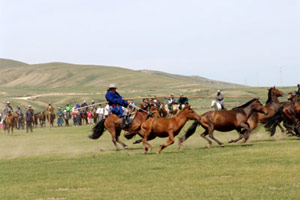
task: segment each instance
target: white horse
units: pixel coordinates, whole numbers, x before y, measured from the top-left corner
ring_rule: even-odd
[[[214,100],[213,100],[211,104],[211,108],[215,108],[216,111],[221,110],[222,110],[222,106],[218,101]]]

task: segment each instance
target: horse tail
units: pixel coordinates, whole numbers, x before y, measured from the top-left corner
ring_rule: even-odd
[[[105,119],[103,119],[97,123],[93,128],[93,134],[88,137],[91,139],[97,139],[102,135],[105,130],[105,126],[104,125]]]
[[[193,123],[188,129],[183,137],[179,138],[179,143],[182,143],[186,140],[192,135],[194,134],[196,130],[198,125],[200,125],[199,121],[194,121]]]
[[[267,132],[270,132],[271,137],[272,136],[274,135],[276,131],[276,127],[281,123],[283,119],[282,120],[283,112],[283,107],[280,107],[273,116],[265,119],[260,123],[264,124],[264,126]]]

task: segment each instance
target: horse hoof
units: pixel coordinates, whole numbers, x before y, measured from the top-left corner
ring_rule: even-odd
[[[224,147],[224,144],[219,145],[222,147]]]
[[[155,153],[159,155],[161,153],[159,151]]]
[[[233,140],[231,140],[227,143],[233,143]]]
[[[124,146],[124,149],[128,149],[128,146]]]
[[[209,145],[206,145],[206,147],[208,150],[211,146],[211,144],[207,144]]]

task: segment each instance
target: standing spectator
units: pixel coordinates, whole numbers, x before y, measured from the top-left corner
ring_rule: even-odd
[[[76,107],[75,105],[72,109],[73,124],[74,126],[78,126],[79,124],[77,120],[77,116],[78,110],[77,111]]]
[[[57,124],[58,126],[62,126],[64,122],[63,116],[63,112],[62,112],[60,107],[58,107],[58,110],[56,114],[57,114]]]
[[[100,120],[104,119],[104,109],[100,103],[96,111],[96,112],[98,119],[98,121],[102,121]]]
[[[90,108],[91,106],[91,111],[93,111],[93,109],[97,109],[97,105],[96,105],[94,100],[92,100],[91,103]]]
[[[26,133],[30,132],[29,131],[29,129],[32,134],[33,130],[32,128],[33,122],[33,114],[31,109],[29,107],[26,113],[25,113],[26,129]]]
[[[88,124],[92,124],[93,122],[92,116],[92,112],[89,110],[87,114],[88,122]]]
[[[104,110],[104,114],[105,118],[109,116],[108,115],[112,112],[111,111],[110,107],[108,103],[106,103]]]

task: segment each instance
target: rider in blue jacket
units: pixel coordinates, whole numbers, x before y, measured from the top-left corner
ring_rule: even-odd
[[[122,106],[125,107],[127,107],[128,103],[128,101],[123,99],[116,90],[117,88],[115,84],[110,84],[109,88],[105,96],[108,102],[110,107],[111,107],[111,112],[115,114],[119,117],[121,118],[124,112],[124,109],[123,111]]]

